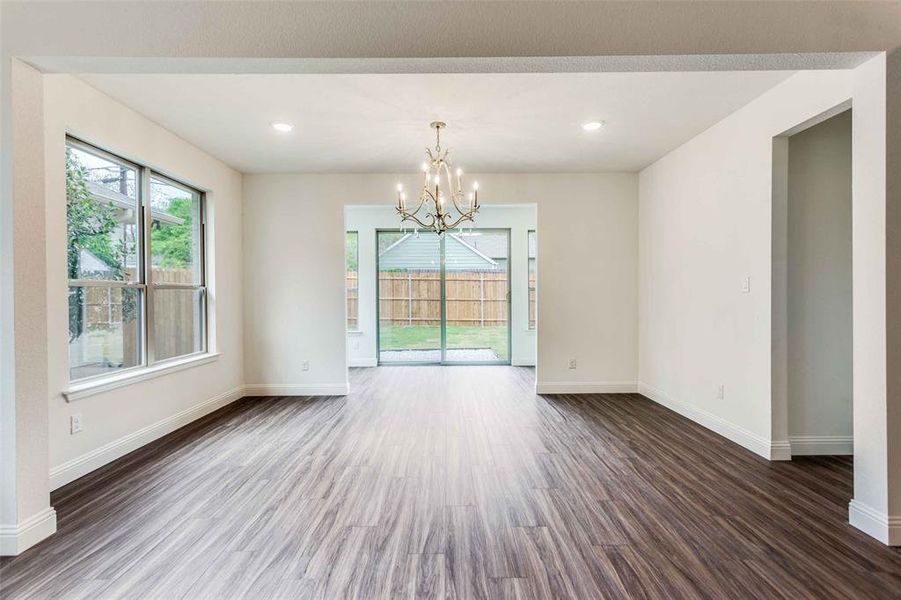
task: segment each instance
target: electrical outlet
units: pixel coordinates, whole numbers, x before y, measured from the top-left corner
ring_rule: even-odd
[[[577,367],[577,361],[574,357],[569,360],[568,368],[572,370],[576,369]]]
[[[744,277],[742,281],[742,293],[750,293],[750,277]]]
[[[82,423],[82,415],[79,413],[70,415],[70,434],[75,434],[81,432],[83,428]]]
[[[310,363],[308,360],[304,360],[303,362],[302,360],[301,367],[302,371],[309,371],[310,367]]]
[[[724,385],[720,384],[717,389],[717,399],[719,400],[723,400],[724,398]]]

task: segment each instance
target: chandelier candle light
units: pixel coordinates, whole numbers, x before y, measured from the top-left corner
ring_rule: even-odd
[[[397,212],[401,217],[401,222],[412,221],[424,228],[433,230],[439,235],[465,221],[473,222],[475,214],[479,211],[478,190],[478,182],[473,183],[471,194],[465,195],[462,186],[463,171],[458,168],[455,172],[455,186],[451,174],[451,165],[448,159],[448,149],[442,150],[440,144],[440,131],[447,126],[444,122],[437,121],[429,124],[436,132],[436,145],[433,153],[432,149],[426,149],[428,160],[422,164],[423,186],[417,203],[414,209],[408,211],[406,194],[401,183],[397,187]],[[424,214],[422,220],[416,215],[424,208]],[[454,213],[449,210],[448,198],[453,205]]]

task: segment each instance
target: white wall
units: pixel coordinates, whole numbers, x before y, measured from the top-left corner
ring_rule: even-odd
[[[17,150],[13,157],[5,153],[3,189],[15,201],[4,204],[3,217],[11,220],[3,226],[2,330],[4,335],[0,369],[3,406],[0,416],[1,454],[3,461],[0,504],[0,554],[17,554],[56,531],[56,515],[49,503],[47,440],[47,362],[47,307],[38,300],[45,294],[44,267],[46,254],[45,239],[43,179],[44,171],[42,137],[43,120],[42,107],[43,88],[41,73],[19,61],[13,61],[9,79],[16,90],[9,112],[4,111],[3,120]],[[11,336],[12,331],[29,334]]]
[[[46,227],[47,231],[46,292],[48,325],[49,449],[52,488],[63,484],[140,445],[241,396],[243,381],[241,175],[232,169],[135,112],[68,75],[46,75],[44,81]],[[68,132],[109,151],[171,175],[206,192],[208,211],[207,246],[211,351],[221,353],[215,361],[69,402],[61,394],[68,386],[68,348],[66,250],[65,137]],[[84,430],[72,436],[69,432],[69,418],[72,413],[81,413]]]
[[[528,253],[527,236],[529,230],[536,230],[536,207],[532,205],[511,206],[483,206],[476,218],[476,227],[510,229],[510,252],[511,330],[511,364],[522,366],[536,365],[536,330],[528,329]],[[348,333],[347,340],[348,361],[350,366],[374,366],[377,362],[376,318],[376,229],[387,229],[398,228],[399,222],[394,205],[378,206],[348,206],[345,210],[345,226],[348,231],[357,231],[359,235],[359,309],[358,331]]]
[[[883,54],[850,71],[800,72],[640,172],[639,246],[639,375],[641,392],[766,457],[782,457],[788,445],[780,436],[778,396],[771,391],[778,369],[770,360],[775,341],[771,333],[771,316],[778,315],[771,298],[774,183],[774,138],[847,102],[853,101],[853,295],[854,497],[849,512],[851,523],[885,542],[901,543],[901,530],[889,511],[890,499],[901,493],[901,470],[889,466],[889,432],[899,429],[897,402],[889,402],[887,361],[898,362],[886,352],[886,272],[887,242],[886,151],[886,58]],[[750,277],[750,293],[742,293],[743,278]],[[717,399],[718,385],[724,385],[724,398]]]
[[[770,453],[770,314],[772,137],[848,99],[853,92],[848,72],[824,71],[797,74],[640,172],[639,297],[640,379],[644,393],[727,432],[732,439],[767,457]],[[750,277],[750,293],[742,293],[743,278]],[[718,386],[724,386],[724,399],[718,400]]]
[[[539,391],[634,391],[637,371],[637,177],[633,174],[489,174],[470,176],[479,181],[485,209],[495,204],[537,204],[539,257],[537,375]],[[246,380],[250,390],[323,393],[346,389],[346,347],[344,311],[344,205],[381,205],[392,201],[397,181],[410,188],[416,185],[416,173],[400,175],[249,175],[245,177],[245,266]],[[277,301],[265,301],[253,289],[267,289]],[[577,370],[567,369],[570,356],[578,360]],[[303,360],[310,360],[310,371],[299,370]]]
[[[792,454],[850,454],[852,450],[852,347],[851,164],[851,112],[847,111],[788,138],[787,267],[787,380],[788,433]]]

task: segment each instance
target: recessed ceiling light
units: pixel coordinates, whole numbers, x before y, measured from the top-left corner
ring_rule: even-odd
[[[601,128],[605,124],[601,121],[593,121],[591,122],[587,122],[582,125],[583,130],[588,131],[595,131]]]
[[[294,127],[293,125],[288,123],[282,122],[272,122],[271,127],[277,131],[286,133],[292,131]]]

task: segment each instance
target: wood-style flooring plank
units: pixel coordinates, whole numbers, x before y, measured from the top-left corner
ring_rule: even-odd
[[[847,504],[852,494],[852,463],[848,457],[808,457],[782,463],[768,462],[639,395],[535,395],[532,369],[509,367],[384,367],[352,370],[352,392],[346,397],[259,397],[240,400],[54,492],[52,502],[58,512],[58,534],[18,557],[0,559],[0,595],[3,599],[156,598],[166,599],[423,598],[465,599],[630,598],[901,598],[901,550],[885,547],[847,525]]]

